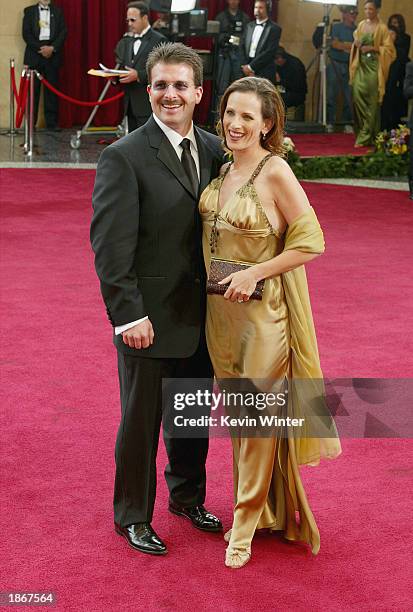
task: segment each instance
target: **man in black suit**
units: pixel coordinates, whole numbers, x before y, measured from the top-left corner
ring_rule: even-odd
[[[408,125],[410,129],[409,150],[409,155],[410,159],[409,164],[409,181],[410,199],[413,200],[413,108],[412,106],[409,118]],[[404,96],[408,99],[413,99],[413,62],[406,63],[406,68],[404,84]]]
[[[24,64],[29,66],[29,68],[38,70],[53,86],[58,87],[58,72],[61,61],[61,53],[67,32],[63,12],[60,8],[51,4],[50,0],[39,0],[38,4],[27,7],[24,11],[22,34],[26,45],[24,57]],[[44,92],[44,111],[47,129],[58,129],[58,101],[57,96],[45,87]],[[36,77],[35,82],[35,95],[34,124],[37,123],[38,108],[40,95],[40,82]]]
[[[266,78],[274,82],[275,71],[274,68],[274,58],[275,50],[278,48],[282,30],[279,25],[269,19],[269,10],[270,4],[264,0],[256,0],[254,7],[254,11],[255,21],[249,23],[246,28],[241,43],[241,67],[245,76],[254,76]]]
[[[97,272],[108,316],[114,328],[114,342],[117,348],[122,414],[116,445],[116,470],[114,500],[115,529],[135,549],[153,554],[165,554],[166,546],[151,527],[156,487],[156,457],[161,418],[162,378],[207,378],[213,374],[206,346],[204,331],[205,303],[205,274],[201,246],[201,227],[198,209],[198,195],[218,173],[222,160],[222,149],[218,138],[194,126],[192,122],[193,110],[202,98],[202,62],[195,51],[179,43],[168,43],[152,49],[147,62],[148,88],[153,114],[146,124],[105,149],[99,160],[93,197],[94,213],[91,228],[91,238]],[[165,473],[170,495],[169,510],[188,519],[200,530],[220,531],[222,526],[219,520],[203,508],[206,486],[205,464],[209,441],[205,439],[164,438],[169,460]]]
[[[276,70],[275,81],[278,87],[286,108],[298,106],[304,104],[307,92],[307,82],[305,66],[299,58],[287,53],[283,47],[279,47],[275,52],[275,66]]]
[[[118,43],[115,50],[116,60],[121,68],[125,68],[129,71],[128,75],[123,76],[118,80],[124,87],[125,96],[124,100],[129,132],[146,123],[151,113],[151,109],[146,88],[148,83],[146,71],[146,61],[151,50],[167,39],[158,32],[151,28],[148,17],[149,13],[149,8],[144,2],[138,1],[128,3],[127,16],[127,21],[129,28],[129,36],[124,36]]]

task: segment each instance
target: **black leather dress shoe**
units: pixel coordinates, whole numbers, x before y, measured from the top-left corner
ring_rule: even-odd
[[[167,549],[165,545],[153,529],[149,523],[138,523],[123,527],[115,523],[115,531],[127,540],[128,544],[133,548],[141,552],[156,555],[164,555],[167,553]]]
[[[169,504],[169,511],[177,515],[182,516],[190,520],[195,527],[203,531],[216,532],[222,531],[222,524],[220,520],[201,505],[187,508],[181,507],[171,502]]]

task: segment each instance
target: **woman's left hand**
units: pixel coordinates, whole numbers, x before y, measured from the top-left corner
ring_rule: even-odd
[[[218,282],[221,284],[230,284],[223,297],[233,302],[247,302],[254,291],[258,280],[254,271],[254,265],[253,267],[237,272],[231,274],[227,277]]]

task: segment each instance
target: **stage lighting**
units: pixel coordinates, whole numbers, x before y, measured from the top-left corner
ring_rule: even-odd
[[[191,11],[195,9],[196,5],[196,0],[172,0],[171,5],[171,12],[174,13],[186,13]]]
[[[197,0],[150,0],[150,8],[155,11],[160,12],[170,12],[174,14],[187,13],[195,9]]]
[[[357,0],[302,0],[305,2],[309,2],[327,5],[340,5],[353,6],[357,7]]]

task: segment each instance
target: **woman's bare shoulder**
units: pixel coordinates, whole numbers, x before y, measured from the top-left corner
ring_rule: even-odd
[[[266,165],[267,167],[268,177],[272,179],[281,179],[286,177],[290,178],[295,176],[291,168],[286,160],[279,156],[272,156],[268,161]]]

